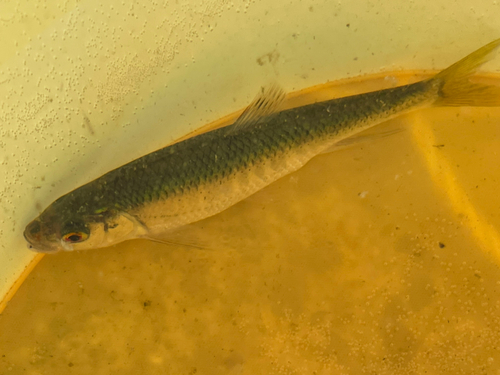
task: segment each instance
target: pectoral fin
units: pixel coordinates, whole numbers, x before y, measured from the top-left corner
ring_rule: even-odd
[[[198,223],[191,224],[188,224],[167,233],[157,234],[146,233],[140,237],[151,241],[173,246],[185,247],[200,250],[215,250],[213,249],[221,250],[228,249],[228,246],[220,240],[221,236],[220,233],[216,233],[212,230],[206,230]]]

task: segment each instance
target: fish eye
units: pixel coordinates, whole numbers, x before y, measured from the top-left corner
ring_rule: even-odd
[[[81,242],[87,239],[88,238],[88,234],[84,232],[70,232],[63,236],[63,240],[68,243],[76,243]]]

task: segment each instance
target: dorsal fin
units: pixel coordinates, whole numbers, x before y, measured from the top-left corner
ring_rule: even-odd
[[[285,93],[283,89],[276,84],[272,84],[261,88],[261,91],[251,104],[247,107],[233,125],[228,128],[228,133],[258,124],[264,118],[271,115],[279,110],[285,99]]]

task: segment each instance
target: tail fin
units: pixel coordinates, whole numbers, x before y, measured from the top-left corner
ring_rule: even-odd
[[[482,47],[436,75],[432,80],[440,86],[438,99],[436,100],[435,105],[442,106],[500,106],[500,86],[494,86],[482,84],[472,83],[468,80],[479,68],[482,65],[491,59],[500,45],[500,38]]]

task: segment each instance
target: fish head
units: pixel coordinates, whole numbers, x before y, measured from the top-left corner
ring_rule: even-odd
[[[88,200],[81,203],[82,199],[76,199],[69,194],[55,201],[36,218],[27,225],[24,232],[24,236],[32,250],[44,253],[54,253],[60,251],[86,250],[107,247],[138,236],[141,224],[130,215],[113,208],[100,205],[90,204]]]
[[[47,210],[38,217],[29,223],[26,227],[24,233],[24,238],[28,241],[30,248],[38,252],[47,253],[54,253],[62,250],[71,251],[80,248],[88,248],[88,242],[85,242],[90,238],[91,232],[91,227],[83,221],[76,220],[72,220],[65,222],[58,220],[53,220],[57,217],[47,215]]]

